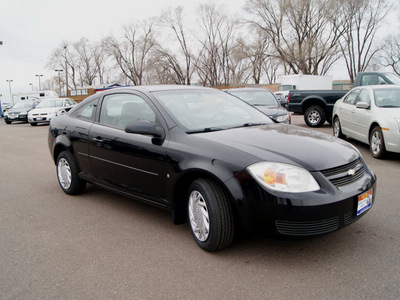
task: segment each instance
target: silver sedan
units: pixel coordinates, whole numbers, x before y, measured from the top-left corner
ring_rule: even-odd
[[[333,135],[340,138],[350,137],[364,143],[369,144],[372,156],[376,158],[382,158],[387,151],[392,152],[400,153],[400,86],[390,85],[382,85],[378,86],[367,86],[357,87],[348,92],[345,96],[336,102],[334,106],[332,118],[333,122]]]

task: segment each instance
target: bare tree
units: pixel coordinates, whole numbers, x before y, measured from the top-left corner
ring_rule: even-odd
[[[376,34],[380,23],[388,13],[391,6],[387,0],[341,0],[337,2],[337,9],[341,11],[337,14],[342,15],[344,21],[337,28],[346,32],[340,39],[340,46],[346,65],[350,79],[353,83],[355,77],[358,72],[365,71],[373,58],[383,47],[376,47]]]
[[[153,19],[149,19],[140,23],[131,24],[124,27],[124,35],[121,41],[114,37],[110,37],[106,41],[108,51],[113,57],[115,61],[125,76],[129,78],[133,83],[135,85],[140,85],[144,83],[144,73],[147,67],[147,64],[150,52],[156,44],[153,31],[154,21]]]
[[[192,76],[194,72],[194,67],[192,61],[192,53],[189,47],[187,35],[185,31],[184,23],[183,8],[179,6],[172,10],[170,9],[163,12],[159,20],[160,25],[171,30],[172,30],[174,38],[178,43],[179,55],[175,54],[171,49],[167,49],[164,47],[159,47],[158,54],[161,59],[159,62],[164,70],[171,69],[168,71],[172,80],[177,84],[190,85]],[[179,59],[183,56],[183,60]]]
[[[87,38],[81,38],[79,41],[73,44],[73,47],[75,51],[78,64],[78,70],[80,77],[81,86],[86,85],[92,86],[96,77],[98,72],[98,68],[96,64],[95,51],[94,47]]]
[[[76,89],[78,85],[77,82],[79,81],[78,74],[77,70],[79,69],[77,62],[76,54],[71,46],[68,42],[62,42],[61,46],[53,51],[47,63],[46,67],[49,69],[62,68],[64,69],[64,73],[66,77],[66,84],[69,91],[72,88]],[[72,83],[72,86],[69,84]]]
[[[200,28],[202,32],[202,36],[197,38],[201,46],[201,50],[199,52],[195,63],[197,72],[203,85],[218,86],[227,86],[231,83],[232,71],[234,68],[232,60],[232,53],[235,47],[236,35],[236,29],[237,23],[222,13],[223,9],[212,3],[210,4],[201,4],[198,11],[200,18]]]
[[[338,39],[341,32],[334,30],[329,18],[332,14],[332,4],[335,0],[273,0],[269,1],[265,0],[248,0],[246,4],[246,11],[250,13],[251,17],[247,21],[252,28],[263,31],[271,42],[278,58],[295,74],[301,73],[306,74],[325,74],[335,61],[339,60],[338,49]]]
[[[397,37],[392,36],[386,39],[384,48],[383,46],[380,55],[380,62],[383,66],[387,67],[391,67],[394,72],[398,75],[400,75],[400,35],[396,36]]]

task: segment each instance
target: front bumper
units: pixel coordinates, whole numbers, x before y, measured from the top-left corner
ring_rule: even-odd
[[[339,188],[330,183],[320,172],[314,174],[321,187],[320,191],[304,193],[273,193],[264,189],[249,175],[241,177],[241,186],[243,198],[236,202],[238,206],[236,211],[238,212],[242,228],[260,234],[274,234],[293,237],[310,237],[329,233],[340,229],[356,221],[366,214],[370,209],[360,214],[357,213],[358,207],[359,197],[372,189],[372,202],[371,207],[374,204],[376,192],[376,177],[368,168],[365,173],[360,179],[345,186]]]

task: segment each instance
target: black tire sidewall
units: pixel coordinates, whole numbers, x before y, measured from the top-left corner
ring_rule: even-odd
[[[197,179],[190,185],[187,196],[188,202],[190,194],[194,191],[198,191],[202,196],[207,206],[209,217],[209,235],[206,241],[201,241],[196,237],[190,224],[189,225],[192,235],[199,247],[208,252],[213,252],[228,247],[231,243],[233,239],[234,226],[232,210],[228,199],[225,192],[216,184],[213,181],[205,179]],[[187,210],[189,210],[189,206],[187,201]]]

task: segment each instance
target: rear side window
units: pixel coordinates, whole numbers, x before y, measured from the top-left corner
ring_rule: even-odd
[[[362,86],[367,85],[374,85],[387,84],[387,81],[383,79],[384,78],[379,75],[375,74],[370,74],[372,75],[363,75],[361,82],[361,84]]]

